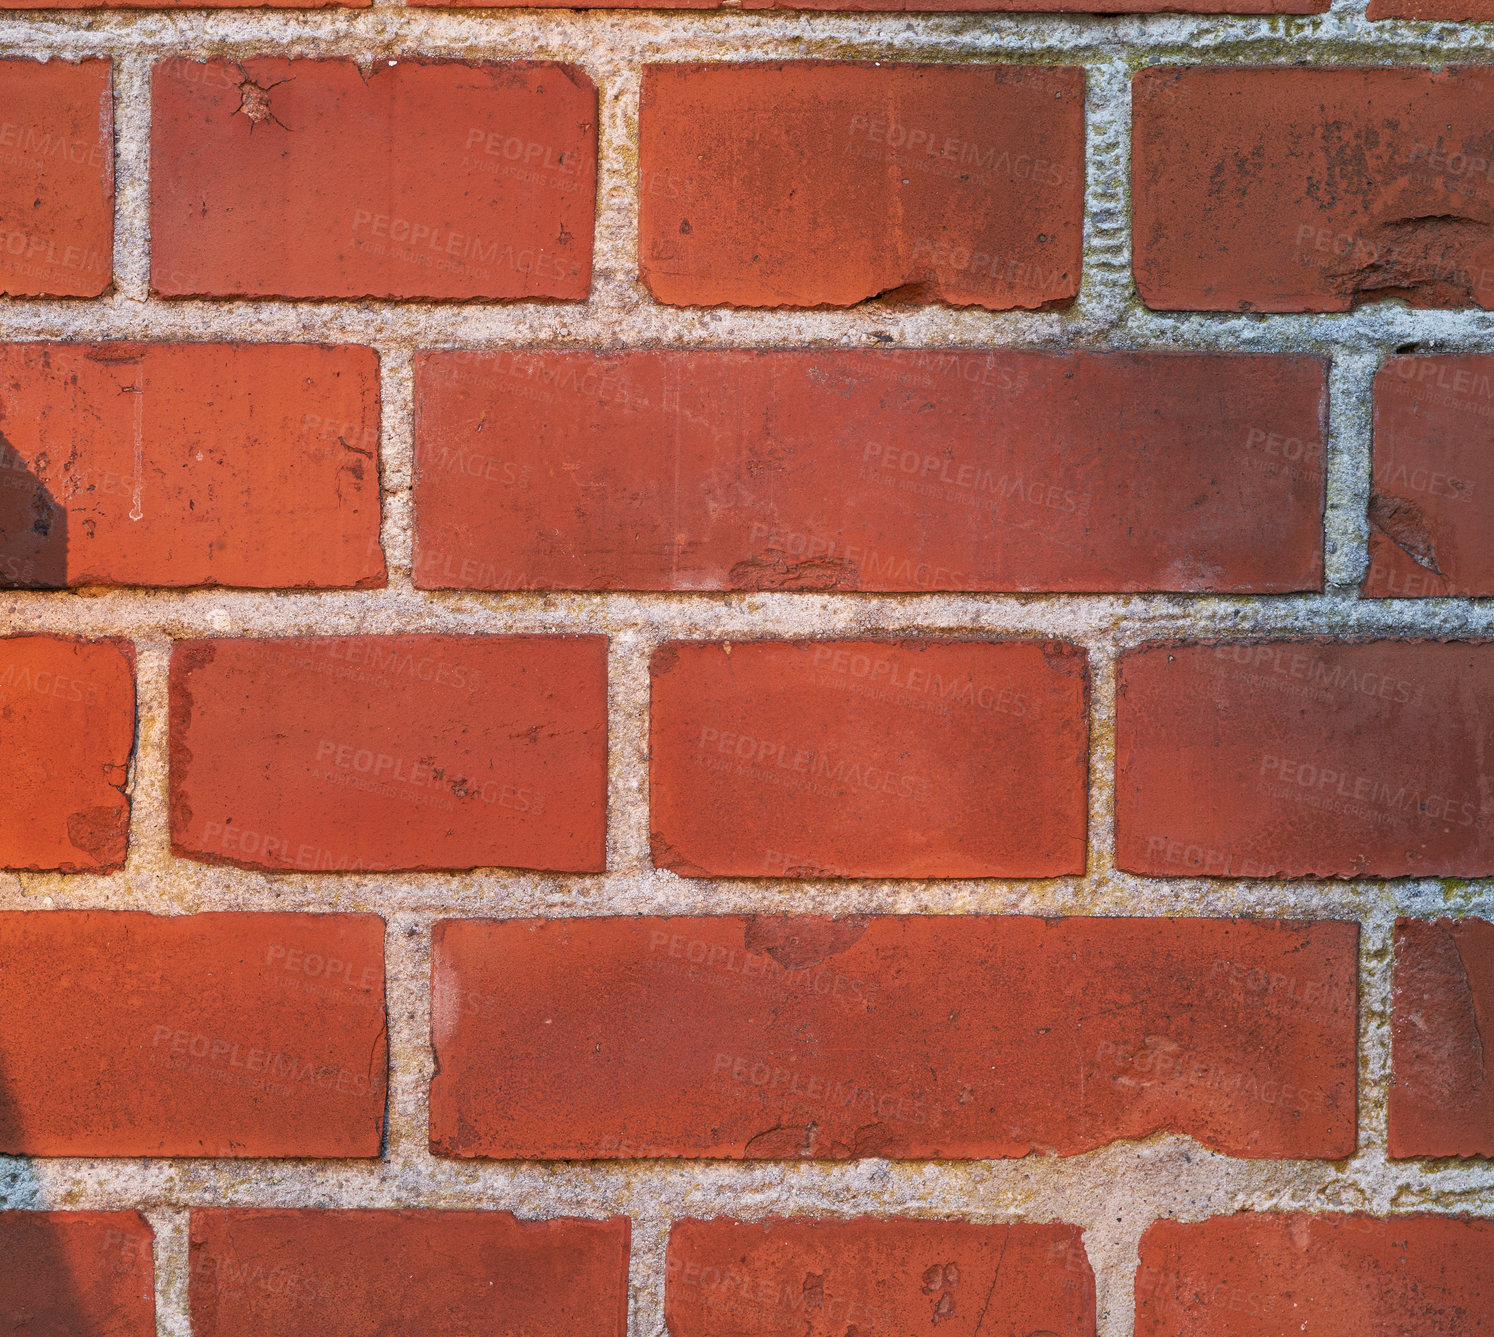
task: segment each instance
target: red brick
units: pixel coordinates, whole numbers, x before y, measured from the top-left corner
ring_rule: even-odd
[[[111,65],[107,59],[71,62],[55,59],[45,62],[0,59],[0,259],[0,296],[97,296],[109,290],[112,278],[113,220],[113,147]],[[4,0],[0,8],[25,8],[35,0]]]
[[[1135,277],[1142,300],[1153,309],[1344,311],[1361,301],[1396,297],[1415,307],[1494,307],[1494,176],[1471,168],[1475,159],[1494,163],[1494,69],[1298,68],[1147,69],[1137,75],[1133,87],[1133,210]],[[1450,170],[1440,155],[1464,155],[1465,171]]]
[[[374,915],[208,913],[174,917],[112,912],[0,912],[0,1070],[7,1086],[0,1107],[0,1154],[51,1156],[367,1157],[379,1155],[385,1102],[387,1044],[383,992],[383,921]]]
[[[1142,1235],[1136,1283],[1136,1337],[1344,1337],[1405,1337],[1409,1334],[1473,1334],[1494,1322],[1494,1222],[1430,1215],[1378,1218],[1360,1214],[1245,1213],[1192,1223],[1159,1220]]]
[[[0,436],[0,580],[31,589],[96,584],[269,587],[383,585],[385,570],[379,542],[379,374],[377,353],[368,348],[249,344],[0,344],[0,392],[6,407],[5,436]],[[46,515],[49,530],[39,535],[30,519]]]
[[[1396,925],[1393,1003],[1391,1018],[1393,1072],[1389,1098],[1389,1144],[1391,1157],[1494,1156],[1494,1079],[1485,1059],[1494,1045],[1494,923],[1487,919],[1442,919],[1432,922],[1404,919]]]
[[[656,651],[651,666],[650,816],[654,863],[687,877],[1034,877],[1085,872],[1087,767],[1087,665],[1083,650],[1054,642],[849,641],[673,643]]]
[[[1214,355],[797,350],[747,351],[425,353],[417,356],[416,585],[432,588],[1286,591],[1321,587],[1326,377],[1321,359]]]
[[[1078,292],[1081,268],[1084,179],[1084,71],[1072,68],[802,62],[789,64],[649,65],[643,71],[639,128],[640,276],[658,301],[679,305],[848,306],[877,297],[999,309],[1067,304]]]
[[[727,1219],[676,1221],[670,1230],[666,1271],[665,1318],[670,1337],[712,1337],[727,1331],[742,1337],[840,1337],[843,1332],[917,1332],[935,1325],[950,1337],[975,1337],[988,1311],[999,1314],[1002,1332],[1092,1337],[1096,1330],[1094,1279],[1077,1226],[1054,1224],[977,1225],[959,1221],[902,1219],[771,1219],[749,1222]]]
[[[373,0],[0,0],[0,10],[31,9],[148,9],[155,10],[196,9],[286,8],[306,9],[337,8],[368,8]]]
[[[1117,1140],[1174,1130],[1226,1154],[1250,1157],[1346,1157],[1355,1150],[1356,924],[1170,919],[1057,919],[937,915],[864,919],[677,918],[446,921],[435,926],[432,1028],[438,1066],[431,1090],[431,1146],[442,1155],[523,1159],[677,1157],[739,1159],[978,1158],[1077,1153]]]
[[[595,190],[597,100],[594,86],[578,67],[547,64],[473,64],[380,60],[366,78],[353,60],[267,59],[163,62],[154,71],[151,161],[152,287],[160,295],[450,299],[585,299],[589,293]]]
[[[1361,591],[1372,598],[1494,594],[1494,357],[1401,357],[1389,359],[1375,382],[1374,482],[1370,505],[1370,563]]]
[[[1445,20],[1483,22],[1494,21],[1494,0],[1370,0],[1366,17],[1372,20],[1397,19],[1424,20]]]
[[[0,866],[11,869],[106,873],[124,866],[131,808],[126,783],[135,740],[134,646],[119,640],[84,641],[51,636],[0,637]]]
[[[153,1230],[138,1212],[72,1212],[0,1211],[0,1331],[32,1337],[156,1337],[153,1266]]]
[[[689,10],[731,8],[746,10],[780,10],[937,13],[944,12],[1010,12],[1143,13],[1166,12],[1218,13],[1325,13],[1329,0],[914,0],[798,0],[746,0],[738,6],[728,5],[721,0],[524,0],[524,7],[540,8]],[[489,5],[491,0],[407,0],[414,6],[457,8]]]
[[[1379,641],[1349,644],[1324,639],[1257,644],[1156,645],[1123,655],[1118,676],[1116,812],[1118,866],[1152,875],[1244,877],[1484,876],[1494,871],[1493,804],[1481,759],[1494,751],[1494,644],[1482,642]]]
[[[204,861],[260,868],[343,871],[367,869],[460,869],[496,865],[577,872],[604,871],[607,779],[606,641],[592,636],[392,636],[178,641],[171,662],[171,826],[174,852]]]
[[[519,1221],[506,1211],[282,1210],[193,1210],[191,1220],[189,1287],[193,1337],[353,1337],[398,1331],[485,1337],[522,1333],[529,1337],[626,1337],[630,1225],[628,1218]]]

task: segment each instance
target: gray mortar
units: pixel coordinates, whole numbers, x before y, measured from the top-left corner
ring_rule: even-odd
[[[1419,312],[1383,302],[1328,317],[1152,313],[1139,306],[1129,274],[1129,76],[1143,64],[1460,64],[1494,60],[1494,25],[1367,23],[1357,2],[1316,17],[1275,17],[409,11],[382,0],[367,12],[68,12],[0,14],[0,55],[114,58],[117,154],[116,293],[101,302],[13,301],[0,304],[0,338],[355,341],[377,347],[383,362],[383,536],[392,571],[388,589],[353,593],[104,590],[0,596],[8,630],[128,635],[139,644],[140,724],[129,863],[112,876],[0,875],[0,908],[367,910],[387,917],[391,1076],[388,1154],[379,1162],[0,1159],[0,1207],[145,1208],[157,1231],[158,1333],[186,1337],[186,1215],[192,1205],[488,1207],[530,1216],[629,1214],[633,1221],[631,1337],[661,1335],[667,1222],[680,1215],[877,1214],[1080,1223],[1097,1277],[1101,1337],[1130,1337],[1137,1237],[1158,1216],[1192,1219],[1244,1209],[1494,1212],[1494,1172],[1486,1161],[1392,1164],[1386,1154],[1390,933],[1396,914],[1494,913],[1490,883],[1443,880],[1266,883],[1132,877],[1113,868],[1111,814],[1114,662],[1117,650],[1152,638],[1291,634],[1489,636],[1494,612],[1486,601],[1358,602],[1353,591],[1366,562],[1370,377],[1383,354],[1413,340],[1425,351],[1494,351],[1494,312]],[[443,914],[514,916],[761,911],[1336,916],[1362,923],[1360,1151],[1346,1162],[1252,1162],[1220,1156],[1183,1137],[1159,1136],[1074,1157],[985,1162],[482,1164],[433,1159],[426,1150],[429,928]],[[422,593],[410,584],[411,352],[420,347],[871,347],[874,335],[891,346],[1287,350],[1332,357],[1326,593],[1276,598],[764,594],[619,595]],[[652,304],[636,279],[634,156],[639,70],[647,61],[809,58],[1070,63],[1088,70],[1088,197],[1083,291],[1071,310],[1036,313],[866,306],[844,311],[673,310]],[[148,68],[166,55],[246,57],[262,53],[356,58],[553,59],[581,64],[599,85],[601,150],[593,298],[585,304],[162,302],[148,297]],[[1088,648],[1094,677],[1090,861],[1087,876],[1039,881],[688,881],[649,867],[647,834],[647,656],[670,637],[767,637],[898,632],[1060,637]],[[166,824],[166,673],[170,639],[184,635],[405,632],[601,632],[611,636],[609,874],[568,877],[483,871],[451,875],[274,875],[172,860]]]

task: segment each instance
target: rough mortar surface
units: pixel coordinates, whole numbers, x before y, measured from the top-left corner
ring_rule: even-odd
[[[1360,601],[1355,592],[1366,562],[1371,377],[1390,352],[1494,352],[1494,312],[1417,312],[1387,302],[1332,316],[1157,315],[1138,304],[1129,273],[1130,76],[1146,64],[1494,64],[1494,25],[1368,23],[1357,0],[1312,17],[981,15],[429,11],[378,1],[364,12],[73,12],[0,14],[0,56],[111,57],[115,63],[117,185],[114,293],[100,302],[28,301],[0,305],[0,338],[301,340],[369,343],[383,358],[383,535],[392,573],[388,589],[341,593],[98,590],[0,595],[6,630],[130,636],[139,646],[139,740],[129,861],[117,876],[0,875],[0,909],[105,907],[182,914],[211,908],[371,910],[387,917],[392,1072],[387,1153],[379,1162],[0,1160],[0,1208],[145,1209],[157,1232],[158,1333],[187,1337],[187,1211],[194,1205],[496,1208],[526,1217],[630,1215],[634,1222],[630,1314],[633,1337],[662,1335],[666,1231],[675,1216],[877,1215],[1076,1222],[1096,1273],[1101,1337],[1131,1337],[1137,1239],[1159,1215],[1191,1220],[1242,1209],[1494,1212],[1494,1168],[1486,1162],[1390,1163],[1385,1150],[1391,931],[1395,915],[1494,914],[1494,886],[1445,880],[1269,883],[1131,877],[1114,869],[1111,838],[1114,662],[1120,648],[1166,637],[1494,635],[1494,607],[1474,600]],[[1343,917],[1362,923],[1360,1151],[1343,1163],[1233,1161],[1171,1135],[1073,1157],[970,1163],[452,1163],[427,1153],[428,979],[431,923],[441,916],[806,912]],[[984,347],[1223,350],[1322,353],[1332,358],[1325,593],[1274,598],[747,594],[629,595],[423,593],[410,583],[411,354],[422,347]],[[649,61],[814,59],[1081,64],[1088,73],[1088,192],[1082,296],[1069,311],[1011,314],[869,305],[842,311],[670,310],[653,304],[636,279],[635,143],[640,67]],[[358,59],[561,60],[583,65],[601,91],[596,278],[587,304],[164,302],[148,296],[148,73],[166,56],[243,58],[262,53]],[[1089,868],[1084,876],[1045,881],[859,882],[686,881],[649,866],[646,769],[648,654],[665,639],[916,634],[1066,638],[1089,650],[1094,684]],[[611,638],[610,872],[600,876],[263,874],[172,859],[166,829],[166,675],[170,640],[190,636],[411,632],[603,632]]]

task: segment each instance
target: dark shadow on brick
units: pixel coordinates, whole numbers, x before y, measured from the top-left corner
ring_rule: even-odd
[[[0,433],[0,589],[59,589],[67,586],[67,512],[54,498],[46,485],[5,436]]]

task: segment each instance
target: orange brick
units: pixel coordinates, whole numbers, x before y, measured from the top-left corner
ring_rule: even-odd
[[[161,295],[439,299],[585,299],[589,292],[595,191],[597,102],[595,89],[583,71],[566,65],[379,61],[367,77],[352,60],[289,60],[265,57],[241,62],[170,60],[156,66],[152,86],[152,288]]]
[[[28,911],[0,913],[0,1068],[6,1084],[0,1107],[0,1154],[48,1156],[369,1157],[379,1155],[384,1121],[387,1045],[383,984],[383,920],[371,915],[209,913],[169,917],[127,912]]]
[[[1396,924],[1393,1000],[1391,1013],[1392,1075],[1389,1096],[1389,1149],[1392,1157],[1494,1156],[1494,1081],[1486,1059],[1494,1044],[1494,921],[1475,918],[1431,921],[1403,919]]]
[[[950,1337],[976,1337],[988,1312],[999,1312],[1006,1332],[1020,1334],[1063,1333],[1075,1337],[1093,1337],[1095,1330],[1095,1283],[1077,1227],[1059,1224],[978,1225],[959,1221],[900,1219],[770,1219],[750,1222],[721,1218],[677,1220],[670,1229],[666,1269],[665,1318],[670,1337],[711,1337],[725,1330],[746,1337],[840,1337],[844,1330],[913,1332],[936,1326]]]
[[[674,643],[658,650],[652,662],[650,794],[654,862],[684,876],[1031,877],[1083,873],[1086,847],[1087,674],[1085,653],[1066,644],[906,641]]]
[[[379,530],[379,359],[371,348],[264,344],[0,344],[0,392],[7,406],[7,437],[0,440],[0,583],[33,588],[104,584],[175,586],[214,585],[267,588],[380,586],[386,582]],[[45,534],[30,522],[38,514],[48,518]]]
[[[586,872],[604,870],[607,781],[606,639],[586,636],[390,636],[270,639],[218,639],[177,642],[171,663],[171,814],[173,849],[206,862],[297,870],[448,869],[499,866]]]
[[[127,780],[135,739],[134,647],[130,642],[113,640],[87,641],[48,636],[0,637],[0,867],[71,872],[107,872],[124,866],[130,814]]]
[[[1363,301],[1394,297],[1416,307],[1494,307],[1494,178],[1487,166],[1493,159],[1494,67],[1448,68],[1145,68],[1133,82],[1132,194],[1134,271],[1141,299],[1153,309],[1276,312],[1345,311]],[[1463,169],[1448,166],[1448,154],[1462,157]],[[1485,162],[1484,172],[1467,170],[1475,157]]]
[[[1158,1221],[1143,1234],[1135,1283],[1137,1337],[1302,1337],[1398,1337],[1402,1334],[1474,1333],[1494,1323],[1494,1221],[1424,1215],[1378,1218],[1360,1214],[1243,1213],[1196,1222]]]
[[[1350,643],[1326,640],[1149,646],[1122,655],[1117,684],[1116,761],[1116,859],[1121,869],[1150,875],[1252,878],[1297,877],[1483,876],[1494,872],[1493,806],[1483,762],[1494,750],[1494,718],[1485,705],[1494,690],[1494,644],[1479,642],[1381,641]]]
[[[1355,1150],[1357,925],[1333,922],[918,915],[847,919],[750,917],[461,920],[438,923],[434,938],[432,1028],[437,1064],[431,1091],[431,1146],[440,1154],[465,1158],[974,1159],[1086,1151],[1118,1139],[1180,1131],[1229,1156],[1345,1158]]]
[[[504,1211],[197,1209],[191,1215],[190,1296],[194,1337],[363,1337],[371,1333],[418,1332],[433,1337],[578,1337],[626,1337],[630,1227],[628,1218],[520,1221]]]
[[[111,64],[108,60],[53,61],[0,60],[0,294],[19,297],[66,296],[92,297],[105,293],[111,286],[114,200]],[[11,0],[0,8],[24,8],[31,0]]]
[[[1154,354],[1048,354],[982,349],[427,353],[417,355],[415,584],[425,588],[702,590],[707,589],[936,590],[1295,590],[1321,587],[1326,365],[1316,358]]]
[[[658,301],[678,305],[849,306],[890,292],[905,300],[1002,309],[1066,305],[1078,292],[1082,259],[1085,75],[1081,69],[806,62],[735,65],[651,65],[644,68],[639,131],[640,275]]]

